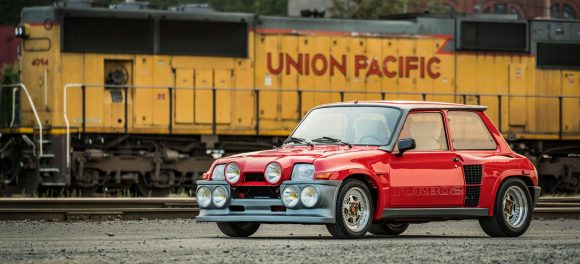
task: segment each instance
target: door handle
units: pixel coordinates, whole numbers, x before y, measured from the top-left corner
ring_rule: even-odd
[[[452,162],[459,162],[459,158],[455,157],[451,159],[454,161]]]

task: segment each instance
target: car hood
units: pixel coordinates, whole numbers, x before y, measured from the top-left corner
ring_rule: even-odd
[[[247,173],[263,173],[267,165],[272,162],[278,163],[281,167],[283,171],[283,179],[289,179],[294,164],[299,163],[314,163],[315,160],[338,155],[347,155],[350,153],[357,153],[362,151],[377,150],[377,146],[355,146],[351,147],[343,145],[316,145],[314,146],[286,146],[276,149],[252,152],[239,154],[220,159],[216,164],[223,164],[233,162],[237,163],[240,167],[242,174]]]

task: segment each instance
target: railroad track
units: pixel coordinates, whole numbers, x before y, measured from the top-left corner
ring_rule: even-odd
[[[0,198],[0,220],[44,220],[53,221],[111,220],[172,219],[194,219],[199,210],[194,198]],[[562,218],[573,218],[580,219],[580,197],[549,197],[541,198],[534,212],[534,217],[547,219]]]
[[[553,219],[554,218],[571,218],[580,219],[580,197],[541,197],[539,202],[534,211],[534,217],[537,218]]]
[[[178,218],[189,219],[193,219],[198,213],[199,209],[194,198],[0,198],[0,220],[42,220],[55,221],[78,220],[113,220],[117,219],[124,220],[158,219],[174,219]]]

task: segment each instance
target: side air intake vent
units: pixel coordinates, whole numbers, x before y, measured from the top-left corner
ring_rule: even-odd
[[[465,198],[465,206],[468,207],[476,207],[479,205],[480,191],[480,186],[468,186],[466,187]]]
[[[466,185],[465,196],[465,201],[464,203],[466,207],[477,207],[479,204],[480,194],[480,190],[482,179],[483,173],[483,169],[482,165],[463,165],[463,169],[465,180]]]
[[[482,176],[482,165],[464,165],[463,168],[465,179],[466,184],[481,184]]]

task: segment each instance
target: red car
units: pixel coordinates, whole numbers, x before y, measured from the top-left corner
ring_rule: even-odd
[[[521,236],[527,229],[540,194],[536,169],[527,158],[513,152],[484,112],[485,107],[446,103],[397,101],[356,101],[324,105],[312,109],[280,148],[236,155],[217,160],[198,184],[196,196],[200,211],[197,222],[215,222],[224,234],[234,237],[246,237],[256,232],[262,223],[325,224],[329,232],[336,238],[361,238],[368,232],[377,235],[395,235],[403,233],[410,223],[423,223],[429,221],[468,219],[478,219],[483,230],[490,236]]]

